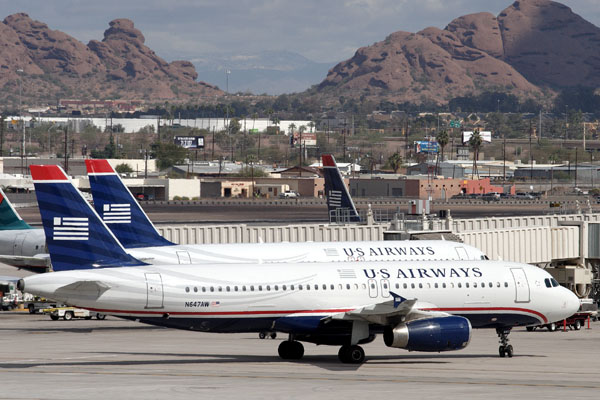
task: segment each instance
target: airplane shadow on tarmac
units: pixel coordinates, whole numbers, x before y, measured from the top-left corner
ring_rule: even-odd
[[[440,355],[436,354],[410,355],[368,356],[365,364],[357,365],[340,363],[336,355],[309,355],[298,361],[282,360],[276,355],[239,355],[205,354],[161,353],[129,352],[91,352],[82,354],[88,354],[92,357],[124,355],[146,357],[159,357],[164,359],[143,360],[85,361],[48,361],[15,363],[0,363],[0,369],[21,369],[37,367],[85,366],[89,367],[100,366],[130,366],[155,365],[159,366],[170,365],[196,365],[239,363],[288,363],[310,365],[332,371],[358,370],[362,365],[402,365],[449,364],[455,359],[466,359],[499,358],[495,354],[456,354]],[[515,355],[515,358],[528,357],[546,357],[535,355]]]

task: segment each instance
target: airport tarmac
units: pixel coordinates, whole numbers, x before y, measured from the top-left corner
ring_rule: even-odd
[[[509,336],[516,352],[514,358],[499,358],[496,333],[492,330],[475,330],[470,345],[463,351],[437,354],[415,353],[385,347],[381,337],[364,346],[368,362],[359,366],[341,364],[337,359],[338,347],[305,345],[305,357],[299,361],[283,361],[276,355],[280,338],[261,340],[254,334],[211,334],[163,329],[110,317],[103,321],[92,320],[52,321],[47,316],[0,311],[0,378],[2,399],[167,399],[207,398],[228,399],[363,399],[416,398],[420,399],[459,398],[477,399],[526,398],[596,399],[600,390],[598,346],[600,342],[600,322],[592,323],[592,330],[557,332],[516,330]]]

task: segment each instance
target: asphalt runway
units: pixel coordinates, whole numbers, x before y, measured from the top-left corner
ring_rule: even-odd
[[[340,364],[337,359],[337,347],[305,345],[305,357],[299,361],[283,361],[276,356],[280,338],[261,340],[254,334],[210,334],[157,328],[109,317],[103,321],[92,320],[52,321],[46,316],[0,311],[0,340],[2,351],[0,362],[1,398],[12,399],[216,399],[374,399],[403,398],[434,399],[446,398],[491,399],[509,398],[536,399],[596,399],[600,390],[598,346],[600,339],[600,323],[592,323],[592,330],[557,332],[516,330],[509,336],[516,352],[513,358],[500,358],[497,353],[497,338],[493,330],[475,330],[470,345],[463,351],[439,354],[415,353],[385,347],[380,337],[364,346],[368,362],[359,366]]]

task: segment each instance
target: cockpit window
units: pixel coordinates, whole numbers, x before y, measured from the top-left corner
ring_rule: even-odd
[[[554,287],[558,287],[559,285],[559,283],[553,278],[551,278],[552,286]]]
[[[544,281],[547,288],[551,288],[552,286],[551,282],[549,278],[546,278]]]

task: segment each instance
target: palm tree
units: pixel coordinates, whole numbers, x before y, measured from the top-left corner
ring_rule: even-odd
[[[473,150],[474,154],[473,163],[472,178],[476,174],[479,180],[479,177],[477,167],[477,162],[480,148],[482,144],[482,140],[479,129],[475,129],[472,135],[469,140],[469,145]]]
[[[443,163],[444,157],[444,149],[447,144],[448,144],[449,140],[449,136],[446,130],[444,129],[437,134],[436,139],[438,143],[441,148],[441,157]],[[438,152],[438,155],[436,165],[436,174],[439,174],[439,162],[440,158]]]
[[[300,153],[300,166],[304,165],[303,164],[303,153],[302,134],[305,130],[306,132],[306,127],[305,125],[301,125],[298,129],[299,133]]]
[[[398,171],[402,165],[403,161],[401,155],[397,152],[393,153],[388,159],[388,164],[394,171],[394,173],[398,173]]]
[[[313,131],[314,126],[315,128],[315,123],[312,121],[311,120],[308,124],[311,134]]]
[[[258,117],[258,113],[256,112],[255,112],[252,114],[253,124],[252,130],[254,131],[255,127],[255,122]]]

